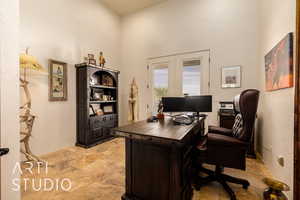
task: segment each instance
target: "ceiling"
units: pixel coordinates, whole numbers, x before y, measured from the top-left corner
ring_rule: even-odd
[[[158,3],[166,1],[167,0],[101,0],[101,1],[118,14],[123,16],[124,15],[137,11],[144,8],[149,7]]]

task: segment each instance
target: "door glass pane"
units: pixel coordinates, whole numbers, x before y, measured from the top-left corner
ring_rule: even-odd
[[[166,67],[161,67],[153,70],[153,101],[154,105],[153,106],[153,112],[156,113],[157,113],[159,103],[162,97],[163,97],[167,96],[168,90],[168,68]]]
[[[200,65],[198,65],[186,66],[184,63],[183,69],[182,86],[184,95],[200,95],[201,91],[201,76]]]

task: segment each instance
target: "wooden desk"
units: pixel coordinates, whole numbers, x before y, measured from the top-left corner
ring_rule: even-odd
[[[171,119],[167,118],[158,122],[150,123],[143,121],[114,129],[116,135],[121,136],[126,138],[126,193],[122,196],[122,200],[191,200],[193,192],[190,181],[191,155],[191,151],[196,139],[197,135],[204,131],[204,118],[190,125],[174,125]]]

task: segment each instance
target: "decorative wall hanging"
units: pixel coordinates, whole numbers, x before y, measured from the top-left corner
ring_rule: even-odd
[[[20,66],[21,70],[24,70],[23,76],[21,72],[20,80],[20,84],[21,88],[23,88],[25,95],[25,102],[20,108],[20,118],[21,128],[20,135],[21,133],[21,138],[20,142],[24,144],[24,149],[21,145],[21,153],[23,153],[28,161],[43,162],[40,158],[32,153],[29,142],[32,135],[32,130],[33,126],[36,116],[32,114],[31,113],[32,102],[31,101],[31,96],[29,88],[29,81],[27,81],[27,71],[30,70],[40,71],[44,71],[43,67],[41,66],[33,56],[28,55],[28,47],[26,50],[26,54],[21,54],[19,58]]]
[[[135,79],[134,77],[130,86],[129,102],[129,106],[128,121],[133,122],[135,122],[139,120],[139,109],[138,111],[139,104],[138,106],[139,100],[138,102],[139,96],[138,91],[138,87],[136,83]]]
[[[50,59],[49,62],[49,100],[52,101],[66,101],[67,99],[67,65],[66,63]]]
[[[293,87],[293,51],[293,33],[289,33],[286,37],[277,44],[265,57],[265,70],[266,90],[268,91],[272,91],[280,89]]]
[[[222,88],[240,88],[241,86],[241,66],[225,66],[227,67],[222,67],[222,79],[221,77],[222,84]]]

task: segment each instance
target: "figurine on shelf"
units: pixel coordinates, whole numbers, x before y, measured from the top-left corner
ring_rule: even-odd
[[[103,55],[103,52],[100,52],[99,63],[100,67],[104,67],[104,66],[106,62],[106,61]]]

